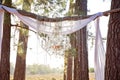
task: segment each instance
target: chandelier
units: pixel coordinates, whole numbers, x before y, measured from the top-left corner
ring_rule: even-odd
[[[49,28],[49,30],[53,33],[45,34],[40,32],[41,29],[39,29],[43,26],[40,27],[40,24],[38,27],[38,34],[40,34],[41,35],[42,33],[41,39],[42,38],[41,42],[41,46],[45,51],[51,55],[53,54],[58,55],[62,55],[66,52],[65,51],[71,48],[69,36],[65,34],[61,34],[61,30],[62,24],[61,22],[51,23],[48,24],[44,22],[44,23],[41,24],[44,25],[50,25]]]

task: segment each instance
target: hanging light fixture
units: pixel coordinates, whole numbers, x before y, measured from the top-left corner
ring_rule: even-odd
[[[51,55],[54,54],[59,55],[63,55],[65,50],[69,49],[71,47],[70,42],[69,36],[65,35],[66,34],[61,34],[61,32],[62,22],[53,22],[55,23],[50,23],[48,24],[52,26],[49,26],[49,30],[53,33],[48,34],[40,33],[38,34],[42,34],[44,35],[40,38],[42,38],[41,47],[47,52]],[[49,25],[45,22],[43,22],[42,25]],[[39,25],[38,27],[38,32],[41,32],[39,30],[42,26],[40,27]]]

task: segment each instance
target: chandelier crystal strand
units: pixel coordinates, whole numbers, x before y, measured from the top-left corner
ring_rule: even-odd
[[[61,21],[62,22],[49,22],[41,21],[43,22],[37,21],[37,31],[38,29],[37,34],[39,35],[41,42],[41,47],[50,55],[63,55],[65,50],[70,48],[71,47],[69,38],[66,34],[62,34],[62,31],[66,29],[67,29],[68,26],[63,26],[66,25],[62,23],[66,23]],[[47,34],[49,33],[46,34],[43,32],[41,31],[47,31],[51,33]]]

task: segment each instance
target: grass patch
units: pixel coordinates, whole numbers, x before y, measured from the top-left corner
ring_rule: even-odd
[[[63,74],[49,74],[45,75],[28,75],[26,76],[26,80],[63,80]],[[95,78],[94,73],[89,73],[89,77],[90,75],[89,80],[95,80]],[[13,80],[13,76],[12,75],[10,80]]]

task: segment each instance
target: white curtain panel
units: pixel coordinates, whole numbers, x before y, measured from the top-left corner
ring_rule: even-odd
[[[4,15],[4,12],[2,8],[1,7],[0,5],[0,61],[1,59],[1,51],[2,41],[3,29],[3,21],[4,17],[3,19]]]
[[[94,56],[95,68],[94,66],[95,70],[95,76],[96,80],[104,80],[104,74],[105,60],[105,52],[102,39],[101,34],[99,27],[99,18],[97,18],[95,22],[97,23],[95,23],[96,25],[96,33],[95,46],[95,52]]]

